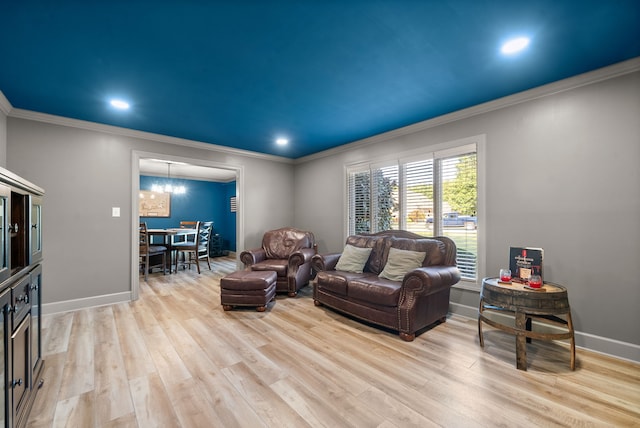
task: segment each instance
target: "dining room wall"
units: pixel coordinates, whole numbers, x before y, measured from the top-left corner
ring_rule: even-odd
[[[133,152],[155,153],[161,157],[191,159],[240,170],[239,188],[245,189],[241,199],[239,224],[243,218],[244,239],[237,242],[237,251],[260,245],[264,231],[293,223],[293,199],[281,197],[293,193],[293,166],[290,160],[275,156],[257,154],[201,143],[192,142],[23,111],[13,111],[7,120],[7,157],[8,169],[45,189],[43,217],[44,270],[43,311],[103,304],[129,300],[132,290],[132,263],[133,185],[139,176],[133,177]],[[121,217],[112,217],[112,207],[120,207]]]
[[[179,179],[162,177],[146,176],[140,175],[140,190],[151,190],[152,185],[156,184],[163,185],[170,182],[173,186],[185,186],[187,190],[185,194],[171,194],[170,199],[170,211],[168,217],[141,217],[140,220],[146,222],[149,228],[163,228],[178,227],[181,221],[212,221],[214,225],[213,232],[221,236],[224,250],[236,252],[236,240],[235,213],[230,213],[229,204],[228,188],[233,188],[235,193],[236,182],[225,183],[197,180]]]
[[[236,182],[223,183],[225,199],[224,209],[226,210],[226,215],[222,216],[222,221],[219,226],[219,230],[234,231],[237,229],[237,197]],[[223,246],[231,251],[237,252],[236,234],[227,234],[229,242],[228,243],[223,241]],[[236,201],[236,207],[234,211],[231,210],[231,200],[232,196]]]

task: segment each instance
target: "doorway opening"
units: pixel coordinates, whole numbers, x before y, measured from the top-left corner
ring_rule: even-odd
[[[132,151],[132,192],[131,196],[132,206],[132,235],[131,291],[131,300],[137,300],[139,291],[139,283],[138,246],[137,239],[140,216],[140,210],[139,201],[141,176],[158,177],[159,180],[171,178],[175,179],[203,181],[235,183],[235,191],[231,192],[235,199],[235,249],[236,255],[240,253],[244,242],[244,220],[242,207],[243,185],[244,181],[243,172],[243,167],[220,163],[214,161],[147,152]],[[225,201],[225,209],[230,209],[230,201]],[[170,170],[170,178],[166,172]],[[171,165],[169,170],[166,165]]]

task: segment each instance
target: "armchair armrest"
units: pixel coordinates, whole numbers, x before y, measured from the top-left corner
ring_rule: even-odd
[[[257,248],[255,249],[251,249],[243,251],[240,256],[240,260],[246,265],[244,266],[250,266],[266,259],[266,251],[262,248]]]
[[[312,257],[312,267],[316,272],[325,271],[335,270],[335,267],[342,253],[332,253],[330,254],[317,254]]]
[[[460,280],[460,272],[456,266],[430,266],[416,269],[410,272],[404,277],[402,285],[402,293],[414,293],[422,295],[429,295],[450,287],[455,284]]]
[[[296,251],[290,255],[288,262],[288,266],[289,270],[295,269],[299,266],[311,262],[312,258],[315,254],[315,250],[312,248],[303,248],[297,251]]]
[[[311,261],[315,251],[313,248],[303,248],[290,254],[288,261],[287,278],[290,298],[291,297],[295,296],[298,290],[305,285],[308,284],[312,276]]]

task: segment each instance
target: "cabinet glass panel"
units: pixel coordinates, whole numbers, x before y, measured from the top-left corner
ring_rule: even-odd
[[[31,214],[30,235],[31,263],[36,262],[42,259],[42,199],[37,196],[31,196]]]
[[[28,247],[28,232],[30,225],[27,210],[29,206],[28,203],[29,195],[13,190],[10,199],[11,204],[10,233],[11,238],[10,247],[11,252],[9,261],[12,272],[16,272],[28,265],[29,256]]]
[[[8,187],[0,185],[0,282],[10,276],[9,266],[8,235],[8,229],[10,222],[9,216],[10,196],[10,190]]]

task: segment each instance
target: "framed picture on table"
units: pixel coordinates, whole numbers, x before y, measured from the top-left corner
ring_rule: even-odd
[[[509,265],[512,275],[513,280],[517,282],[526,283],[531,275],[539,275],[543,280],[543,266],[544,252],[542,248],[520,247],[510,247]]]
[[[140,190],[139,199],[139,217],[170,217],[170,205],[171,201],[169,193],[162,193],[145,190]]]

